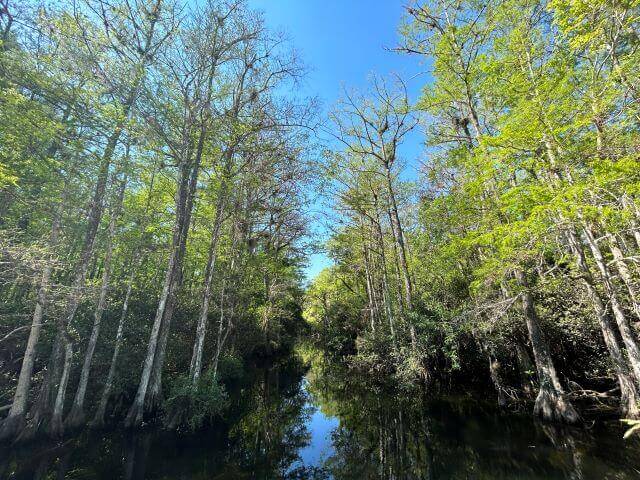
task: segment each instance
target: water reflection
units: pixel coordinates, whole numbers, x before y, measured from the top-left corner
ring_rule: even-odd
[[[244,379],[229,387],[232,404],[223,421],[219,419],[204,432],[194,435],[183,435],[151,430],[133,435],[118,431],[82,436],[57,445],[43,445],[0,451],[0,479],[173,479],[188,480],[211,479],[447,479],[516,479],[539,480],[545,479],[620,480],[640,478],[640,446],[637,440],[623,441],[619,431],[597,426],[589,430],[560,428],[540,424],[525,416],[506,415],[481,402],[460,398],[428,401],[406,393],[392,393],[364,383],[363,379],[318,356],[305,355],[305,360],[296,357],[265,368],[253,368]]]
[[[323,463],[326,474],[337,480],[358,479],[433,479],[441,480],[498,479],[554,480],[558,479],[611,480],[640,478],[640,444],[639,440],[623,441],[621,429],[614,426],[595,425],[589,429],[568,428],[539,423],[524,415],[509,415],[495,409],[493,405],[478,398],[450,398],[431,401],[402,393],[391,394],[382,388],[363,383],[362,377],[346,372],[334,364],[319,361],[314,363],[308,375],[310,393],[326,414],[339,418],[340,422],[333,435],[334,454]]]

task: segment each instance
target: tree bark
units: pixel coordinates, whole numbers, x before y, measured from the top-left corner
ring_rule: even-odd
[[[137,392],[125,421],[126,427],[133,427],[138,426],[142,423],[145,410],[145,404],[149,385],[153,371],[154,360],[156,356],[165,310],[175,288],[176,276],[180,267],[180,253],[182,249],[183,221],[183,211],[187,196],[190,174],[189,164],[182,164],[179,170],[178,188],[176,192],[176,220],[174,224],[172,238],[172,247],[160,297],[154,321],[147,346],[147,351]]]
[[[603,335],[604,341],[612,361],[621,391],[621,413],[628,418],[637,418],[640,414],[639,406],[640,394],[637,387],[638,383],[629,371],[622,349],[618,341],[614,327],[598,292],[581,246],[574,232],[569,228],[567,235],[570,247],[575,256],[578,267],[582,273],[582,278],[592,302]]]
[[[368,301],[369,319],[372,332],[375,332],[375,325],[377,321],[378,313],[378,305],[375,291],[374,290],[374,284],[371,271],[369,250],[365,239],[363,239],[363,247],[362,251],[365,275],[365,284],[367,293]]]
[[[408,309],[412,309],[412,287],[409,273],[404,236],[401,224],[396,200],[391,178],[391,173],[389,167],[385,165],[385,175],[390,204],[392,222],[392,229],[398,249],[399,258],[401,269],[404,288],[404,300]]]
[[[69,379],[73,354],[72,341],[64,328],[61,324],[60,329],[62,333],[62,343],[64,350],[64,358],[60,380],[58,387],[53,410],[51,420],[49,426],[49,435],[55,438],[60,437],[64,434],[64,429],[62,421],[62,413],[64,406],[65,394]]]
[[[96,236],[104,208],[104,199],[110,166],[112,158],[124,128],[125,120],[120,120],[109,138],[102,156],[97,179],[88,217],[87,225],[79,262],[78,262],[65,316],[65,321],[59,326],[65,331],[61,332],[65,345],[65,360],[63,367],[62,379],[68,379],[72,361],[66,362],[68,354],[72,359],[72,350],[69,355],[68,349],[72,349],[72,340],[66,331],[69,325],[73,322],[80,300],[80,292],[84,286],[87,272],[92,255]],[[56,426],[50,433],[55,436],[62,435],[63,431],[62,424],[62,419],[67,382],[60,383],[56,403],[51,422]],[[124,112],[123,118],[127,118],[137,96],[139,84],[134,84],[126,101],[123,106]],[[142,80],[138,78],[138,83]]]
[[[521,378],[521,385],[526,396],[533,396],[535,385],[530,376],[530,372],[534,371],[534,366],[528,351],[525,345],[518,341],[516,345],[516,350],[518,361],[518,365]]]
[[[503,407],[507,404],[504,387],[500,372],[501,365],[497,358],[491,353],[488,354],[488,359],[490,376],[496,390],[497,394],[497,398],[498,406]]]
[[[637,219],[640,215],[640,213],[634,202],[626,193],[621,196],[621,202],[623,207],[631,211],[633,218]],[[640,228],[638,225],[636,220],[632,219],[630,223],[632,232],[637,248],[640,248]]]
[[[612,255],[620,277],[625,285],[629,294],[629,298],[632,304],[634,312],[638,320],[640,320],[640,296],[637,290],[637,286],[626,263],[625,258],[617,238],[613,234],[609,234],[609,244]]]
[[[190,377],[193,386],[197,385],[202,369],[202,357],[206,332],[207,321],[212,290],[213,279],[217,249],[219,241],[221,227],[223,220],[223,212],[227,194],[226,177],[222,182],[218,196],[214,221],[214,226],[211,235],[207,264],[205,272],[205,282],[203,292],[203,296],[197,326],[190,367]]]
[[[113,249],[113,239],[115,235],[116,224],[121,210],[126,188],[126,178],[122,183],[118,193],[115,206],[114,206],[108,228],[105,250],[105,254],[100,292],[98,302],[94,314],[94,320],[87,348],[84,359],[79,382],[73,402],[71,411],[67,418],[65,423],[68,428],[77,428],[83,424],[85,419],[84,405],[91,367],[93,357],[97,343],[101,325],[102,317],[106,306],[110,280]]]
[[[134,266],[130,273],[116,334],[114,349],[108,373],[101,396],[95,416],[92,422],[92,427],[99,428],[104,425],[106,410],[107,406],[113,386],[113,382],[117,368],[117,364],[122,342],[125,323],[136,270]]]
[[[177,296],[183,280],[183,262],[186,250],[187,237],[191,223],[192,210],[204,145],[206,130],[204,123],[201,128],[194,161],[190,168],[188,184],[180,221],[181,227],[176,265],[176,273],[174,277],[169,296],[162,320],[160,336],[153,362],[152,371],[146,405],[149,411],[156,411],[162,402],[162,375],[173,313],[177,302]]]
[[[601,280],[605,289],[606,294],[609,299],[617,325],[627,352],[630,365],[636,379],[640,379],[640,351],[629,322],[618,299],[617,293],[606,262],[590,226],[585,223],[583,229],[586,240],[600,273]]]
[[[61,333],[58,331],[52,346],[44,376],[35,401],[30,410],[27,416],[27,423],[15,440],[19,442],[31,440],[38,435],[50,416],[55,399],[54,394],[54,390],[60,377],[62,366],[61,367],[62,343]]]
[[[374,201],[375,219],[371,220],[375,228],[377,235],[376,235],[378,246],[380,250],[380,258],[382,274],[383,291],[382,295],[383,301],[392,339],[394,350],[397,350],[397,343],[395,327],[395,321],[391,301],[391,296],[389,286],[389,282],[383,230],[381,226],[378,196],[373,187],[371,189]]]
[[[531,344],[533,349],[539,384],[539,391],[535,401],[534,414],[547,421],[557,421],[571,424],[579,422],[579,417],[572,404],[567,398],[560,382],[544,335],[540,327],[538,318],[534,305],[533,297],[530,291],[525,275],[519,268],[514,271],[518,283],[522,288],[522,307]]]
[[[49,285],[53,269],[53,265],[50,260],[44,267],[41,279],[28,340],[11,408],[7,416],[0,427],[0,441],[16,438],[25,426],[26,422],[25,418],[28,396],[31,384],[36,355],[36,349],[43,323]],[[53,249],[57,245],[60,231],[62,210],[61,204],[56,211],[51,230],[49,241],[49,247]]]

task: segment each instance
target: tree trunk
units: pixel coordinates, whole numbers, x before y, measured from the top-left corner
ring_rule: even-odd
[[[504,388],[502,380],[500,373],[501,365],[497,358],[493,354],[489,353],[488,356],[489,368],[490,376],[496,390],[497,394],[497,398],[498,406],[503,407],[507,405]]]
[[[521,378],[521,385],[526,396],[531,397],[535,390],[535,382],[532,381],[530,373],[534,371],[534,366],[528,351],[525,345],[524,346],[519,340],[516,345],[516,350],[518,361],[518,365]]]
[[[88,217],[87,226],[81,252],[80,259],[76,267],[76,271],[68,302],[64,321],[59,326],[63,329],[61,333],[65,343],[65,361],[63,365],[62,378],[68,380],[72,361],[66,362],[67,354],[72,360],[72,340],[67,331],[68,327],[73,321],[79,305],[81,291],[85,284],[86,275],[93,252],[94,245],[98,229],[104,208],[104,199],[112,158],[124,128],[124,120],[120,120],[116,126],[108,141],[102,156],[97,179]],[[67,385],[67,381],[59,383],[56,404],[53,413],[52,423],[55,423],[54,435],[63,435],[62,418]],[[138,85],[135,85],[130,94],[124,106],[125,114],[124,118],[127,118],[137,95]],[[71,348],[71,353],[66,351]]]
[[[549,351],[548,345],[539,324],[538,316],[535,310],[533,298],[524,273],[516,268],[515,275],[517,280],[522,289],[522,301],[523,311],[530,340],[533,349],[539,384],[539,390],[534,407],[534,414],[548,421],[558,421],[568,423],[577,423],[579,419],[578,415],[570,401],[565,397],[565,393],[560,382]]]
[[[64,430],[62,419],[62,415],[64,407],[65,394],[68,383],[73,355],[72,340],[68,337],[68,333],[60,326],[62,332],[62,339],[64,350],[64,361],[62,367],[62,372],[59,384],[49,427],[49,435],[54,438],[62,437]]]
[[[191,218],[195,193],[204,144],[206,130],[203,126],[200,132],[195,160],[191,167],[186,195],[181,218],[181,228],[178,253],[176,264],[176,274],[173,279],[169,297],[162,320],[160,336],[153,362],[152,371],[146,405],[149,411],[154,411],[158,409],[162,400],[162,375],[173,313],[176,306],[178,293],[183,281],[183,273],[182,269],[188,233],[191,223]]]
[[[212,363],[213,378],[217,379],[217,374],[220,356],[231,329],[231,326],[225,329],[224,325],[225,317],[225,312],[224,297],[226,286],[226,279],[223,279],[223,282],[220,297],[220,311],[217,335],[216,340],[216,346]]]
[[[104,423],[107,405],[109,400],[117,367],[117,363],[122,343],[124,325],[126,318],[135,275],[135,268],[133,268],[129,276],[126,292],[117,329],[115,341],[114,349],[108,373],[101,396],[95,416],[92,422],[92,427],[97,428],[103,427]]]
[[[87,269],[92,256],[93,246],[103,211],[103,202],[111,161],[125,126],[127,120],[139,94],[140,87],[143,81],[147,65],[152,59],[151,53],[156,26],[160,16],[161,0],[156,0],[149,15],[150,22],[147,29],[144,33],[145,44],[140,54],[139,62],[136,66],[136,74],[132,82],[122,105],[122,114],[109,138],[102,156],[93,197],[88,218],[88,225],[83,244],[80,260],[77,267],[73,286],[67,308],[66,321],[61,326],[64,330],[61,334],[65,340],[65,362],[63,368],[62,378],[68,378],[71,361],[66,362],[67,348],[72,348],[71,339],[66,331],[68,325],[72,322],[78,307],[80,289],[84,286]],[[61,426],[67,382],[60,382],[58,396],[62,401],[56,401],[57,408],[54,408],[55,423]],[[63,434],[61,427],[59,433]]]
[[[205,132],[201,130],[198,142],[198,149],[195,162],[188,161],[190,155],[187,151],[185,162],[180,166],[179,185],[176,194],[176,219],[173,230],[172,249],[169,259],[162,290],[148,344],[147,352],[139,385],[134,401],[127,415],[125,422],[126,427],[136,427],[142,423],[144,414],[148,406],[154,407],[158,405],[161,393],[161,381],[162,371],[170,327],[171,318],[175,304],[177,293],[182,277],[182,262],[184,255],[191,214],[204,141]]]
[[[387,163],[385,166],[385,175],[389,197],[390,204],[391,222],[392,230],[397,248],[400,270],[403,282],[404,290],[404,300],[406,309],[410,311],[412,308],[412,289],[411,278],[409,273],[404,236],[401,224],[396,200],[391,178],[391,173]],[[417,334],[413,322],[405,318],[408,323],[412,348],[415,352],[417,348]]]
[[[363,256],[365,275],[365,282],[368,300],[369,319],[372,332],[375,332],[375,326],[378,315],[378,308],[376,296],[374,289],[374,284],[371,272],[369,251],[364,240],[363,241]]]
[[[638,218],[640,215],[640,213],[633,200],[627,195],[623,194],[621,197],[621,202],[624,208],[630,210],[633,216],[630,224],[632,232],[637,248],[640,248],[640,228],[634,218]]]
[[[408,267],[405,242],[394,192],[391,177],[391,173],[387,165],[385,168],[385,175],[389,197],[391,214],[391,221],[393,234],[397,245],[404,289],[404,299],[406,306],[409,310],[412,308],[412,287]]]
[[[391,301],[391,296],[390,292],[385,248],[383,231],[381,225],[378,198],[374,188],[371,188],[374,200],[375,220],[372,218],[372,223],[375,227],[377,235],[378,248],[380,249],[380,258],[382,274],[383,290],[383,294],[382,294],[385,311],[389,325],[391,335],[394,348],[397,352],[397,342],[395,328],[395,321]]]
[[[622,280],[626,287],[633,307],[634,312],[638,320],[640,320],[640,296],[637,290],[637,286],[625,261],[625,257],[623,253],[617,238],[613,234],[609,234],[609,246],[614,259],[615,264]]]
[[[103,209],[103,201],[111,158],[111,155],[103,157],[88,218],[88,226],[84,239],[79,262],[76,267],[75,276],[64,317],[58,326],[64,347],[64,362],[62,366],[62,372],[51,420],[50,435],[55,436],[61,436],[63,432],[62,418],[65,400],[66,390],[72,362],[73,352],[72,340],[68,332],[68,328],[75,316],[80,301],[81,291],[84,286],[87,272],[93,251],[94,244]]]
[[[108,228],[101,286],[98,302],[94,314],[94,320],[84,360],[78,385],[70,413],[66,420],[66,425],[70,428],[77,428],[83,424],[85,420],[84,404],[91,367],[93,357],[97,343],[101,325],[102,317],[106,306],[110,280],[113,249],[113,239],[115,234],[116,224],[121,210],[126,188],[126,178],[122,183],[112,213]]]
[[[637,379],[635,381],[630,373],[613,326],[600,295],[597,290],[583,251],[575,233],[569,228],[567,235],[570,247],[574,254],[579,268],[582,273],[582,277],[595,310],[596,316],[600,325],[606,347],[612,360],[621,392],[621,413],[628,418],[637,418],[640,413],[638,402],[640,398]]]
[[[50,260],[44,267],[38,291],[37,298],[26,348],[11,408],[7,416],[0,427],[0,441],[16,438],[25,426],[26,422],[25,416],[29,391],[31,384],[36,354],[36,348],[43,323],[49,285],[53,269],[53,265]],[[61,204],[56,212],[53,222],[49,240],[49,248],[55,248],[59,239],[62,209]]]
[[[62,340],[60,332],[58,331],[52,346],[42,382],[39,389],[36,399],[27,416],[27,423],[16,439],[18,442],[31,440],[40,433],[41,429],[49,418],[53,408],[53,404],[55,400],[54,391],[60,377],[61,371]]]
[[[225,327],[225,305],[224,300],[225,290],[227,286],[227,279],[223,277],[222,282],[222,286],[220,298],[220,312],[217,336],[216,341],[216,346],[212,366],[213,378],[216,379],[220,357],[229,336],[233,328],[232,322],[234,310],[232,302],[226,328]],[[230,278],[232,278],[235,272],[240,250],[237,245],[239,241],[238,234],[238,230],[234,225],[232,241],[232,251],[236,253],[232,256],[229,271]]]
[[[640,350],[637,343],[628,320],[619,302],[615,288],[609,270],[599,246],[598,246],[590,226],[585,223],[583,229],[587,243],[590,248],[600,273],[601,279],[610,302],[618,328],[627,351],[630,365],[636,379],[640,379]]]
[[[202,357],[206,332],[207,321],[211,296],[211,290],[215,268],[215,262],[221,227],[223,220],[223,211],[227,193],[226,180],[223,180],[217,201],[216,210],[208,255],[208,260],[205,272],[205,280],[202,303],[198,320],[196,334],[190,366],[190,377],[193,386],[197,385],[202,369]]]
[[[145,410],[145,404],[157,349],[160,336],[160,332],[166,307],[175,286],[175,278],[177,274],[183,229],[181,222],[183,218],[183,207],[186,201],[187,189],[189,174],[189,165],[181,165],[179,171],[179,186],[176,193],[176,219],[173,229],[172,247],[160,297],[149,339],[145,359],[137,392],[124,424],[128,427],[138,426],[142,423]]]

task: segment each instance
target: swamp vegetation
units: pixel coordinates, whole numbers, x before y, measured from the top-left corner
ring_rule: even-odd
[[[621,435],[640,418],[640,8],[638,0],[433,0],[408,3],[394,53],[415,58],[427,74],[417,99],[399,75],[372,75],[366,91],[347,90],[327,114],[317,100],[300,95],[306,70],[293,45],[244,0],[82,0],[49,2],[0,0],[0,443],[0,476],[11,478],[156,478],[586,478],[639,478],[638,439]],[[312,280],[304,278],[309,256],[320,248],[333,262]],[[406,158],[405,143],[421,137],[417,158]]]

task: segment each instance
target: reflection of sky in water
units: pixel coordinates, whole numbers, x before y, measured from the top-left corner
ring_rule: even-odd
[[[298,452],[300,456],[302,466],[320,466],[325,459],[331,456],[334,452],[331,435],[333,431],[339,426],[339,420],[334,417],[324,415],[317,406],[313,402],[313,397],[309,394],[309,398],[307,406],[311,408],[312,413],[307,424],[307,428],[310,434],[310,440],[309,444]],[[303,382],[303,388],[308,394],[306,378]]]

